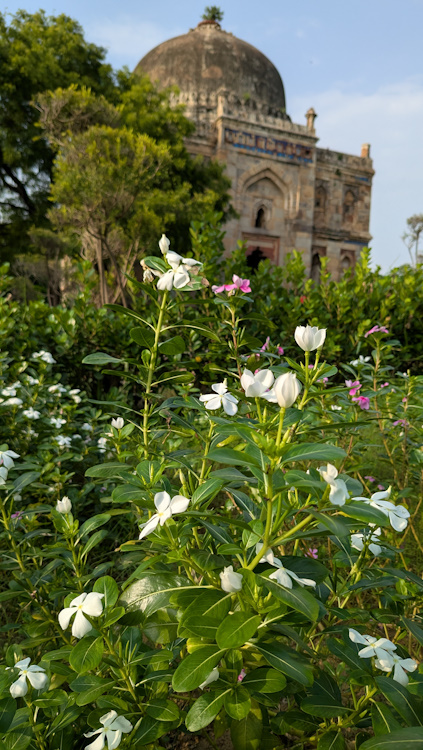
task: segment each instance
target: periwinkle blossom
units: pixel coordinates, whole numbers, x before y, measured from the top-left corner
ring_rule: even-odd
[[[92,630],[92,625],[84,615],[85,614],[91,617],[97,617],[101,615],[103,611],[103,600],[105,594],[94,592],[87,593],[83,593],[71,601],[69,606],[60,611],[58,618],[61,629],[66,630],[69,625],[71,618],[75,615],[72,627],[72,635],[79,639],[83,637]]]
[[[6,386],[1,392],[2,395],[8,398],[16,396],[17,392],[17,387],[18,389],[21,385],[19,381],[18,381],[8,386]]]
[[[407,672],[412,672],[416,670],[419,664],[414,659],[410,658],[403,659],[393,652],[391,656],[393,664],[383,659],[377,659],[375,662],[375,667],[386,672],[391,672],[394,668],[393,679],[404,686],[408,685],[409,680]]]
[[[57,393],[62,394],[67,392],[67,389],[61,384],[59,382],[48,387],[48,392],[53,393]]]
[[[368,363],[371,359],[370,355],[365,357],[363,355],[359,355],[358,359],[349,362],[352,366],[364,365]]]
[[[81,398],[78,394],[81,392],[80,389],[71,389],[70,391],[69,389],[69,394],[76,404],[78,404],[81,402]]]
[[[18,454],[12,450],[8,449],[10,450],[0,451],[0,466],[4,466],[8,470],[14,466],[14,459],[20,457],[20,454]]]
[[[112,418],[111,422],[111,426],[118,430],[122,429],[124,425],[124,421],[122,417],[115,418],[117,419]]]
[[[225,292],[228,292],[229,296],[233,296],[238,290],[244,293],[250,293],[251,291],[250,283],[249,279],[244,279],[234,274],[232,278],[233,282],[232,284],[214,285],[212,287],[212,291],[217,294]]]
[[[382,532],[381,528],[375,528],[371,526],[363,532],[357,533],[351,535],[351,546],[361,552],[364,548],[364,545],[370,541],[368,548],[375,557],[381,554],[382,548],[379,543]]]
[[[100,717],[99,721],[103,726],[96,730],[91,731],[84,734],[85,737],[90,738],[98,735],[94,741],[85,747],[85,750],[103,750],[107,741],[107,746],[108,750],[115,750],[120,744],[122,737],[122,733],[128,733],[132,731],[133,726],[124,716],[119,716],[115,710],[111,710],[106,714]]]
[[[228,392],[226,379],[221,383],[213,384],[211,387],[214,393],[200,395],[199,400],[204,403],[207,410],[216,410],[222,407],[227,415],[231,416],[235,415],[238,409],[237,405],[239,400],[233,395]]]
[[[381,326],[375,325],[363,335],[366,339],[369,335],[376,333],[381,333],[379,332],[385,333],[389,333],[388,329],[384,326]]]
[[[39,690],[43,688],[47,685],[48,679],[45,669],[34,664],[30,665],[31,660],[29,657],[17,662],[14,666],[14,668],[19,669],[18,679],[10,686],[9,690],[12,698],[24,697],[28,691],[28,681],[34,689]]]
[[[362,387],[361,383],[357,380],[353,381],[349,380],[345,380],[345,385],[350,389],[349,391],[349,395],[351,396],[355,396],[358,390]]]
[[[270,336],[267,336],[264,344],[263,345],[260,350],[261,352],[265,352],[269,347],[270,343]]]
[[[102,437],[97,440],[98,449],[100,453],[105,453],[106,451],[107,438],[103,437]]]
[[[288,408],[292,406],[298,397],[302,387],[300,382],[292,372],[286,372],[278,377],[275,381],[272,389],[262,394],[262,397],[273,403],[278,403],[280,408]]]
[[[368,635],[363,635],[351,627],[349,630],[349,640],[365,646],[357,654],[362,658],[370,658],[374,657],[377,659],[393,666],[393,656],[392,652],[398,647],[386,638],[378,638]]]
[[[8,398],[6,401],[0,400],[2,401],[1,405],[4,406],[21,406],[23,403],[22,399],[21,399],[17,397],[10,397],[12,398]]]
[[[171,499],[170,495],[165,491],[163,491],[155,494],[154,502],[157,512],[145,523],[141,527],[141,532],[139,536],[139,540],[143,538],[153,531],[160,524],[162,527],[166,521],[173,515],[187,511],[186,510],[191,500],[181,495],[176,495]]]
[[[158,244],[162,254],[167,255],[165,254],[169,252],[170,245],[170,241],[165,234],[162,234]]]
[[[301,578],[294,572],[286,568],[280,560],[274,557],[274,552],[269,548],[261,558],[259,562],[266,562],[276,568],[278,569],[269,575],[269,579],[275,579],[278,583],[286,588],[292,588],[292,581],[294,581],[303,587],[308,586],[315,587],[316,583],[313,579]],[[263,543],[260,542],[255,545],[256,554],[259,554],[263,547]]]
[[[270,369],[258,370],[253,374],[250,370],[245,369],[240,379],[241,385],[245,392],[245,395],[250,398],[263,396],[263,394],[271,388],[275,379],[273,374]]]
[[[8,470],[6,467],[2,466],[0,466],[0,486],[2,486],[6,484],[8,474]]]
[[[56,506],[56,511],[57,511],[62,514],[67,514],[71,513],[72,509],[72,505],[71,501],[68,496],[63,496],[62,499],[58,500]]]
[[[191,258],[185,258],[172,251],[168,251],[165,256],[167,263],[172,267],[160,277],[157,283],[157,289],[161,291],[167,290],[170,291],[174,288],[181,289],[187,286],[191,280],[191,275],[197,275],[202,265],[199,261]]]
[[[392,426],[394,427],[400,425],[405,428],[406,427],[410,426],[409,425],[408,421],[404,419],[399,419],[395,421]]]
[[[321,466],[318,470],[321,475],[323,480],[330,486],[329,501],[334,505],[339,506],[343,506],[349,497],[349,493],[344,480],[338,478],[338,472],[335,466],[329,463],[325,466]]]
[[[234,571],[232,565],[231,565],[224,568],[219,574],[221,581],[221,586],[222,590],[228,593],[235,593],[241,590],[243,583],[243,579],[242,575]]]
[[[277,354],[281,356],[284,354],[284,350],[282,346],[278,346],[277,349]]]
[[[47,364],[52,364],[56,363],[56,361],[51,354],[51,353],[44,350],[40,350],[42,351],[32,353],[32,357],[33,359],[37,359],[42,361],[46,363]]]
[[[216,668],[214,668],[203,682],[199,685],[199,689],[204,690],[204,688],[210,684],[218,679],[219,679],[219,670]]]
[[[326,337],[326,329],[318,329],[317,327],[308,325],[306,326],[297,326],[295,330],[294,337],[296,342],[304,351],[309,352],[319,348],[323,345]]]
[[[361,496],[353,498],[354,501],[361,501],[380,511],[389,518],[391,525],[396,531],[400,532],[404,531],[408,524],[408,519],[410,515],[409,511],[404,506],[400,505],[397,506],[393,503],[386,499],[390,497],[391,489],[389,486],[388,490],[381,491],[372,494],[370,499]]]
[[[352,401],[357,403],[359,407],[363,410],[369,410],[370,406],[370,401],[369,397],[359,396],[352,398]]]
[[[51,417],[50,422],[50,423],[58,429],[64,424],[66,424],[66,420],[62,418],[58,417]]]
[[[29,419],[39,419],[41,415],[40,411],[35,410],[32,406],[27,409],[23,411],[23,415]]]
[[[58,435],[54,438],[60,447],[70,447],[71,445],[72,439],[70,436]]]

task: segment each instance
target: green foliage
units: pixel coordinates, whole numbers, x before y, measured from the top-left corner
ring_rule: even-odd
[[[217,6],[206,6],[205,11],[202,15],[202,19],[205,20],[221,22],[224,15],[222,10]]]

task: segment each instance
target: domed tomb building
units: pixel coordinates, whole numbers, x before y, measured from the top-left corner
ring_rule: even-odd
[[[246,244],[249,265],[254,269],[262,258],[269,258],[274,264],[283,265],[286,254],[295,249],[301,252],[310,276],[318,281],[322,256],[328,256],[328,268],[334,278],[339,278],[346,269],[353,266],[361,250],[370,241],[369,226],[372,178],[374,173],[368,144],[362,145],[361,157],[319,148],[314,124],[316,115],[313,109],[307,110],[305,124],[294,124],[286,112],[284,87],[278,70],[259,50],[222,29],[217,21],[203,21],[188,33],[166,41],[149,52],[138,64],[136,71],[146,74],[161,87],[177,86],[180,93],[173,95],[175,103],[185,103],[187,117],[195,123],[196,131],[187,141],[188,152],[220,160],[226,164],[226,171],[232,183],[232,203],[239,216],[226,224],[225,245],[229,253],[241,238]]]

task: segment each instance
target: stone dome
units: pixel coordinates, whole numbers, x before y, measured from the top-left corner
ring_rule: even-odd
[[[143,57],[136,67],[135,72],[148,74],[151,80],[163,87],[176,85],[180,91],[180,100],[188,101],[200,96],[212,107],[216,107],[218,91],[223,91],[228,95],[259,110],[279,117],[285,115],[285,97],[283,84],[278,71],[268,58],[253,46],[225,31],[214,21],[204,21],[187,33],[169,40],[157,46]]]

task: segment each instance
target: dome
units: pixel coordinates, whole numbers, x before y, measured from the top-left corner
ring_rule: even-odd
[[[145,55],[136,67],[135,72],[148,74],[152,82],[158,82],[162,88],[175,85],[179,88],[182,100],[187,100],[200,95],[207,100],[212,107],[216,105],[218,92],[222,90],[233,97],[262,111],[279,116],[285,114],[285,97],[283,83],[276,68],[265,55],[248,43],[221,29],[220,25],[214,21],[204,21],[187,33],[169,40],[159,45]]]

